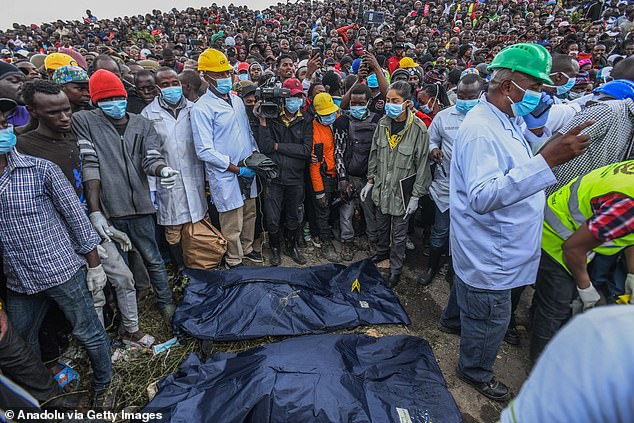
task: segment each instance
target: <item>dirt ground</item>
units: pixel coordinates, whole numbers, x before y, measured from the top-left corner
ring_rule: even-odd
[[[488,400],[458,378],[455,373],[459,352],[459,336],[443,333],[437,329],[437,322],[449,296],[449,286],[443,275],[438,275],[432,284],[424,288],[417,285],[416,278],[421,272],[427,260],[423,253],[421,229],[417,229],[417,235],[412,237],[417,249],[407,252],[407,259],[400,284],[395,289],[412,322],[409,327],[393,325],[356,328],[350,332],[384,335],[406,334],[424,338],[431,346],[452,394],[462,414],[465,423],[495,423],[505,405]],[[148,399],[148,386],[175,371],[189,353],[201,351],[200,346],[195,340],[190,340],[186,344],[172,348],[169,352],[154,356],[132,352],[130,358],[115,364],[115,385],[118,391],[116,405],[117,411],[124,408],[132,410],[142,408]],[[518,393],[529,372],[530,366],[528,358],[528,340],[525,332],[521,332],[522,342],[520,346],[513,346],[503,343],[495,365],[495,375],[511,388],[514,394]],[[140,320],[141,328],[156,336],[158,340],[164,341],[171,336],[154,307],[150,305],[141,308]],[[279,341],[270,337],[262,339],[214,344],[211,352],[237,352],[256,347],[265,343]],[[309,246],[301,250],[311,265],[326,263],[320,252],[309,242]],[[528,288],[519,309],[518,320],[520,324],[525,323],[528,298],[533,292]],[[353,261],[367,258],[366,244],[360,240]],[[296,266],[289,258],[282,255],[282,266]],[[89,366],[84,357],[82,368],[89,372]],[[177,299],[182,291],[183,286],[175,288]],[[264,248],[264,256],[268,257],[268,249]],[[339,251],[340,245],[335,241],[335,247]],[[82,378],[82,383],[87,383],[88,378]],[[382,272],[387,278],[387,271]]]

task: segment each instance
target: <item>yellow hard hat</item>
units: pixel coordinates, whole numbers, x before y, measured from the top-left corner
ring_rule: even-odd
[[[66,66],[78,66],[77,62],[74,58],[69,55],[62,53],[56,53],[58,52],[49,54],[45,59],[44,63],[46,70],[56,70],[61,67]]]
[[[313,105],[317,114],[324,116],[332,114],[338,110],[338,106],[334,104],[334,102],[331,95],[327,93],[320,93],[315,96],[313,101]]]
[[[198,58],[198,71],[224,72],[233,70],[233,68],[230,64],[226,56],[220,51],[215,49],[209,48],[204,51]]]
[[[399,67],[404,69],[418,67],[419,65],[411,58],[409,57],[405,57],[401,59],[399,63]]]

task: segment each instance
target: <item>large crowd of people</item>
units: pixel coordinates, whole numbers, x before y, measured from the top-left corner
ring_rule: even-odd
[[[112,377],[109,334],[105,330],[109,307],[117,307],[121,320],[114,336],[135,347],[148,348],[156,341],[139,324],[139,302],[152,295],[167,325],[176,307],[169,281],[194,263],[221,261],[225,270],[248,264],[281,265],[283,255],[299,266],[307,265],[307,244],[326,261],[347,263],[366,257],[388,270],[387,283],[394,288],[401,282],[407,249],[426,265],[416,281],[422,288],[432,283],[446,264],[451,290],[438,329],[461,336],[457,375],[489,400],[508,401],[511,390],[492,373],[501,343],[519,344],[514,313],[526,285],[536,287],[530,310],[530,354],[535,363],[570,317],[603,303],[628,302],[634,285],[634,229],[634,4],[623,0],[473,1],[303,1],[254,10],[232,4],[99,20],[89,9],[81,20],[14,26],[0,33],[0,249],[4,272],[0,313],[0,369],[46,406],[73,408],[72,397],[57,397],[72,369],[55,360],[67,346],[63,333],[70,333],[88,351],[93,375],[93,406],[107,409]],[[538,419],[551,422],[586,421],[611,423],[624,420],[583,420],[571,411],[540,415],[527,401],[540,386],[530,382],[501,417],[503,423]],[[566,382],[580,391],[594,383],[581,367],[577,379]],[[227,248],[204,244],[217,225]],[[626,335],[617,356],[634,350]],[[620,377],[633,376],[631,364]]]

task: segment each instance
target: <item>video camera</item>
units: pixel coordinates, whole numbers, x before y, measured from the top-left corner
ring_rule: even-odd
[[[256,101],[262,101],[259,113],[263,118],[268,118],[273,119],[278,118],[284,106],[283,99],[291,97],[289,89],[279,87],[275,85],[275,81],[273,78],[262,86],[256,89],[255,94]]]

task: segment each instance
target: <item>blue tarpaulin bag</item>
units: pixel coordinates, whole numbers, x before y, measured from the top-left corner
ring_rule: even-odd
[[[175,332],[180,335],[184,333],[203,341],[232,341],[267,336],[286,336],[325,332],[365,325],[411,323],[397,296],[387,285],[384,279],[370,260],[364,260],[347,267],[336,263],[304,268],[262,267],[241,267],[227,271],[188,270],[189,284],[186,288],[183,300],[176,310],[173,320]]]

